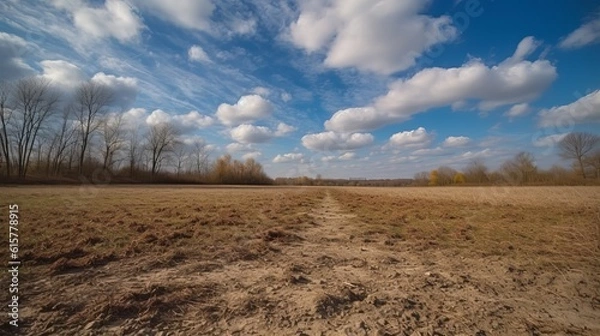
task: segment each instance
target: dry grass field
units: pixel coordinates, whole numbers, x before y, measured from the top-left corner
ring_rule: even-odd
[[[600,335],[600,187],[352,188],[284,187],[229,187],[114,186],[93,188],[77,187],[0,187],[3,232],[7,232],[7,204],[19,204],[21,217],[19,227],[20,257],[24,264],[20,271],[20,332],[29,335],[471,335]],[[0,281],[6,289],[10,275],[2,271]],[[13,329],[3,321],[0,333],[11,333]],[[3,289],[0,299],[8,303],[8,290]],[[3,252],[8,250],[7,239],[3,239]]]

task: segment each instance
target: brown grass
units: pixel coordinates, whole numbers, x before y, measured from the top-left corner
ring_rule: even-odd
[[[283,310],[278,305],[278,289],[290,287],[291,304],[306,297],[312,307],[308,312],[322,318],[333,318],[364,310],[354,307],[359,303],[379,307],[386,302],[368,295],[366,286],[330,282],[335,267],[351,270],[364,269],[372,271],[426,267],[429,254],[473,260],[496,257],[510,265],[506,272],[524,288],[532,281],[525,269],[544,269],[556,277],[572,270],[591,275],[600,273],[600,189],[595,187],[451,188],[370,188],[250,187],[216,188],[149,186],[125,187],[113,186],[95,189],[80,187],[24,187],[2,188],[4,210],[8,202],[20,205],[20,256],[24,263],[20,275],[22,295],[22,325],[28,334],[91,334],[94,329],[106,334],[129,334],[146,330],[186,330],[190,333],[220,334],[216,326],[237,318],[264,318],[268,326],[276,324],[266,318]],[[443,289],[470,278],[452,274],[454,283],[436,273],[430,273],[428,280],[412,279],[425,288],[439,285]],[[589,302],[600,307],[597,280],[578,286]],[[347,226],[351,234],[347,240],[336,228],[325,229],[326,236],[307,233],[327,222]],[[412,268],[401,265],[413,256],[425,264]],[[205,275],[223,272],[222,283]],[[306,288],[314,289],[296,298],[294,294]],[[284,252],[292,251],[301,258],[291,259]],[[257,285],[243,282],[246,276],[256,280]],[[413,302],[405,297],[394,297],[397,302]],[[313,264],[302,258],[312,252]],[[334,252],[326,256],[319,244]],[[3,271],[0,282],[7,283],[8,275]],[[373,253],[368,260],[361,257],[362,252]],[[2,291],[1,300],[7,302],[7,291]],[[398,273],[392,273],[384,279],[394,280]],[[346,255],[353,247],[358,255]],[[0,223],[6,224],[6,216],[2,215]],[[347,249],[335,251],[336,244]],[[330,285],[326,291],[313,291]],[[5,323],[0,332],[10,329]]]
[[[334,195],[346,210],[357,215],[355,219],[357,234],[370,235],[385,234],[389,239],[389,245],[396,240],[420,243],[414,248],[431,249],[449,249],[469,255],[478,254],[483,257],[493,255],[505,256],[521,263],[551,265],[565,269],[600,268],[600,189],[593,187],[523,187],[515,188],[495,187],[449,188],[372,188],[336,189]]]

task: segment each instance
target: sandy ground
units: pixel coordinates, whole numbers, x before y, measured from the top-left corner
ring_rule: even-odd
[[[355,236],[348,223],[355,216],[343,211],[338,201],[328,191],[321,203],[312,210],[310,228],[301,230],[270,231],[256,236],[269,246],[270,252],[256,259],[227,262],[223,260],[187,260],[169,267],[144,269],[140,260],[124,260],[99,267],[37,280],[29,284],[28,297],[52,296],[55,300],[40,309],[24,308],[23,317],[32,323],[27,333],[33,335],[378,335],[600,335],[600,278],[573,269],[566,273],[542,267],[520,268],[503,256],[467,258],[434,246],[376,234],[367,238]],[[61,308],[69,297],[77,297],[91,303],[83,307]],[[52,324],[52,314],[71,314],[69,326]],[[108,308],[100,304],[99,296],[109,296],[112,303]],[[143,303],[146,311],[132,310],[131,301]],[[83,325],[81,316],[98,316]]]

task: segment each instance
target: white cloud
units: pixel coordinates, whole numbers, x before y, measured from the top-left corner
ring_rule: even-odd
[[[326,129],[339,132],[354,132],[372,130],[388,124],[400,122],[408,119],[413,115],[432,108],[451,105],[459,102],[471,100],[478,101],[478,108],[487,111],[504,105],[528,102],[539,96],[557,77],[556,68],[547,60],[528,61],[519,59],[531,53],[534,43],[529,37],[525,39],[510,58],[496,66],[487,66],[480,60],[474,59],[457,68],[429,68],[420,71],[410,78],[398,80],[390,85],[388,93],[377,98],[371,106],[341,110],[335,113],[325,124]]]
[[[213,117],[203,115],[196,111],[191,111],[186,114],[172,115],[160,109],[155,109],[146,119],[146,123],[150,125],[155,125],[163,123],[170,123],[180,130],[184,132],[208,127],[214,123]]]
[[[146,118],[147,113],[146,109],[142,108],[132,108],[127,111],[123,113],[122,122],[123,128],[129,130],[135,130],[139,129],[140,125],[143,125]]]
[[[30,66],[26,64],[22,58],[26,51],[28,46],[26,41],[19,37],[8,33],[0,32],[0,80],[6,80],[8,81],[23,77],[33,72],[33,70]]]
[[[42,69],[41,77],[50,80],[55,85],[69,89],[73,89],[86,80],[86,75],[78,66],[63,60],[45,60],[40,62]]]
[[[252,144],[251,144],[231,143],[226,146],[226,149],[228,153],[245,152],[253,150],[252,149]]]
[[[513,65],[523,61],[535,51],[541,44],[541,42],[537,40],[532,36],[528,36],[523,39],[518,45],[513,55],[505,60],[504,60],[502,64],[507,65]]]
[[[100,56],[99,60],[99,64],[103,67],[112,70],[122,72],[127,70],[125,69],[130,69],[132,65],[129,65],[127,61],[114,57],[108,56]]]
[[[428,2],[417,0],[396,1],[392,0],[358,0],[354,1],[307,1],[302,3],[299,17],[289,27],[289,38],[293,44],[310,52],[326,49],[325,65],[335,68],[351,67],[383,74],[389,74],[407,69],[415,64],[416,58],[435,45],[453,40],[457,35],[457,29],[452,26],[450,17],[446,16],[435,18],[420,13]]]
[[[269,116],[273,113],[273,105],[267,100],[258,95],[247,95],[240,98],[236,104],[232,105],[224,103],[220,105],[217,110],[216,115],[222,123],[228,126],[233,126],[248,122],[252,122]]]
[[[338,156],[333,155],[321,157],[321,161],[326,162],[344,161],[348,161],[356,158],[356,153],[354,152],[346,152]]]
[[[584,46],[600,42],[600,14],[595,19],[591,21],[584,24],[580,27],[571,33],[559,43],[559,47],[565,49],[571,49],[584,47]]]
[[[262,156],[262,153],[259,151],[252,151],[254,152],[245,153],[242,157],[243,160],[254,159],[256,160],[258,157]]]
[[[238,145],[245,144],[264,143],[276,137],[282,137],[294,131],[295,127],[290,126],[284,123],[279,123],[276,129],[273,130],[264,126],[257,126],[249,124],[242,124],[230,130],[230,136],[240,144]]]
[[[198,111],[190,111],[189,113],[181,115],[174,116],[175,120],[177,120],[183,125],[188,125],[195,128],[205,128],[214,124],[214,120],[212,117],[200,114]]]
[[[470,143],[471,141],[470,137],[460,136],[456,137],[452,136],[448,136],[443,143],[444,148],[445,147],[461,147],[466,145]]]
[[[295,131],[296,129],[295,127],[288,125],[284,123],[279,123],[275,132],[275,136],[283,136],[290,133]]]
[[[563,133],[561,134],[555,134],[547,136],[544,136],[533,140],[532,142],[535,147],[550,147],[554,146],[564,138],[568,133]]]
[[[350,160],[355,158],[356,157],[356,153],[354,152],[347,152],[339,156],[339,159],[342,160]]]
[[[308,134],[302,137],[302,144],[308,149],[321,151],[340,150],[352,150],[371,145],[374,141],[373,135],[368,133],[339,133],[328,131],[330,132],[325,132],[313,134]]]
[[[81,68],[74,64],[63,60],[44,60],[40,62],[42,70],[41,77],[51,81],[51,83],[63,91],[66,91],[67,95],[72,93],[77,87],[88,80],[87,76]],[[136,78],[108,75],[102,72],[98,72],[88,81],[106,87],[113,97],[111,105],[126,108],[130,107],[135,102],[138,92],[138,83]]]
[[[486,148],[486,149],[479,151],[475,152],[471,151],[468,151],[460,155],[460,159],[469,159],[481,157],[487,157],[491,156],[492,152],[490,148]]]
[[[389,145],[393,147],[423,147],[430,143],[433,137],[432,135],[427,132],[425,128],[421,127],[415,130],[399,132],[392,135],[389,140]]]
[[[522,103],[520,104],[516,104],[511,107],[505,114],[507,116],[511,118],[519,117],[524,115],[531,111],[531,109],[528,103]]]
[[[281,97],[282,101],[287,102],[288,102],[292,99],[292,95],[291,94],[287,92],[283,92],[281,95]]]
[[[561,126],[589,122],[600,122],[600,90],[597,90],[585,96],[580,98],[574,102],[566,105],[545,109],[539,112],[539,126],[544,127]]]
[[[107,87],[113,95],[113,105],[117,106],[128,107],[134,103],[136,99],[138,91],[138,84],[136,78],[128,77],[119,77],[112,75],[108,75],[102,72],[98,72],[92,77],[90,81]]]
[[[112,37],[123,43],[137,38],[144,27],[142,21],[133,8],[126,1],[118,0],[106,0],[103,6],[97,7],[87,6],[83,1],[64,1],[62,0],[53,2],[56,7],[67,10],[72,16],[74,26],[87,35],[96,38],[101,38]]]
[[[146,119],[146,123],[153,126],[165,123],[170,123],[172,120],[172,116],[164,111],[160,109],[155,109]]]
[[[287,153],[283,155],[279,154],[273,159],[273,163],[293,163],[291,162],[299,163],[303,162],[304,158],[304,155],[300,153]]]
[[[210,58],[209,57],[206,53],[201,47],[197,45],[194,45],[188,49],[188,57],[190,61],[203,62],[210,62]]]
[[[257,23],[255,19],[249,19],[245,20],[237,19],[231,24],[231,33],[241,35],[251,35],[255,33],[256,29]]]
[[[252,143],[261,143],[269,141],[273,136],[272,132],[268,127],[260,126],[256,126],[248,124],[242,124],[231,130],[230,134],[233,139],[241,143],[247,144]]]
[[[164,20],[175,24],[181,27],[191,29],[205,31],[209,31],[210,27],[210,18],[216,6],[209,0],[178,0],[176,4],[167,1],[159,0],[135,0],[136,4],[141,8]]]
[[[259,86],[254,88],[250,91],[254,94],[264,97],[266,97],[270,95],[270,91],[269,89],[264,87]]]
[[[411,157],[430,157],[437,156],[447,155],[451,154],[445,149],[441,147],[436,147],[434,148],[430,148],[420,149],[413,151]]]

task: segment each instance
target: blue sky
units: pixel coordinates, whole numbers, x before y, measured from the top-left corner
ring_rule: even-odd
[[[597,59],[600,54],[600,6],[594,1],[501,1],[485,0],[435,1],[406,0],[302,1],[181,0],[175,3],[158,0],[64,0],[30,1],[7,0],[0,5],[0,80],[13,80],[26,76],[43,76],[66,93],[82,81],[96,81],[114,89],[118,97],[112,112],[123,114],[129,128],[142,131],[150,125],[168,120],[180,129],[183,142],[201,141],[211,145],[213,158],[229,152],[234,158],[254,157],[263,164],[269,176],[307,176],[388,178],[412,177],[414,173],[446,164],[460,170],[472,159],[481,156],[492,169],[521,150],[532,151],[540,167],[547,168],[554,164],[569,166],[556,155],[555,144],[570,131],[597,132],[600,115],[600,69]]]

